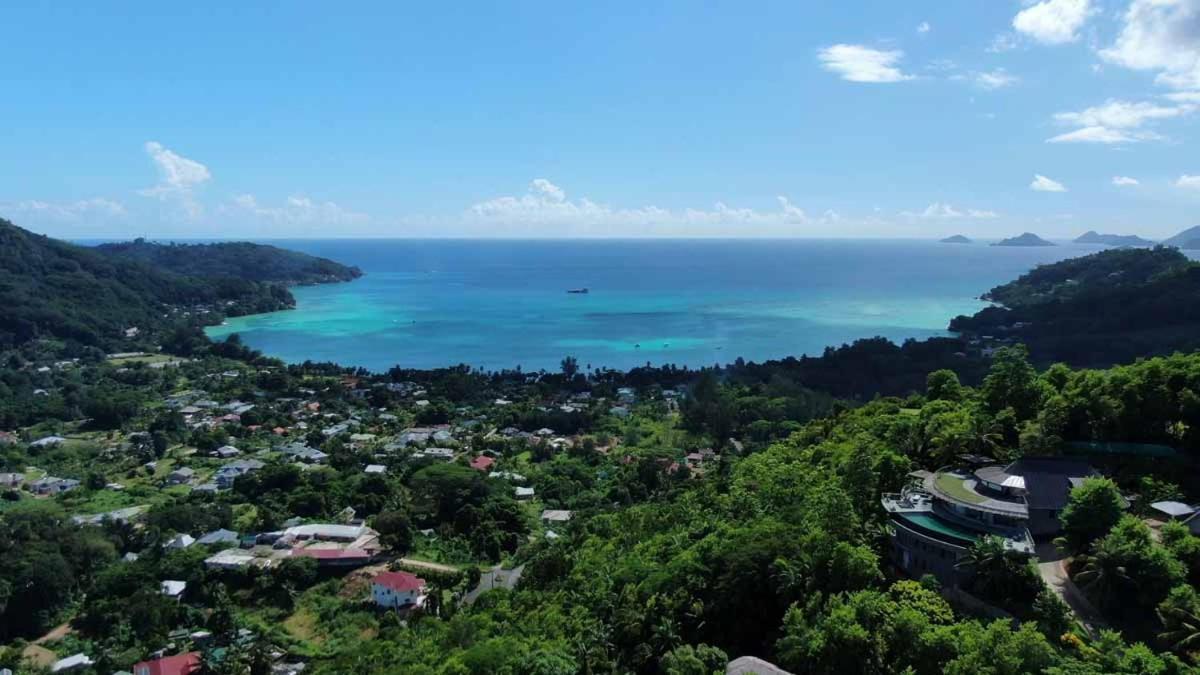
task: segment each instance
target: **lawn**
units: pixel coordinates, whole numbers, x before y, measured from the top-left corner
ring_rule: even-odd
[[[963,477],[946,473],[938,475],[936,479],[937,488],[952,498],[969,503],[983,503],[986,499],[965,488]]]

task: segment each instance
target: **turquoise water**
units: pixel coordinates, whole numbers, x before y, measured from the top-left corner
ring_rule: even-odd
[[[352,283],[296,288],[297,310],[237,318],[209,331],[215,339],[237,332],[247,344],[286,361],[325,360],[383,370],[395,365],[424,368],[464,364],[484,368],[557,369],[563,356],[574,355],[585,365],[625,368],[646,364],[702,365],[820,353],[827,347],[877,335],[896,340],[941,336],[950,318],[980,309],[979,294],[1040,264],[1096,251],[1095,247],[1008,248],[915,241],[788,240],[514,241],[492,240],[300,240],[270,242],[361,267],[367,275]],[[566,289],[588,287],[587,295],[567,294]]]

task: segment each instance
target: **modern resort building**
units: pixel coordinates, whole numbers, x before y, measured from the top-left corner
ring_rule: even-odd
[[[930,573],[946,586],[960,586],[972,573],[958,565],[969,548],[985,536],[996,536],[1010,550],[1033,556],[1036,539],[1052,537],[1060,531],[1059,515],[1067,503],[1071,489],[1088,477],[1099,474],[1085,461],[1070,458],[1022,458],[1005,466],[989,465],[943,469],[936,472],[919,471],[911,474],[913,481],[899,494],[884,494],[881,504],[889,515],[892,561],[899,570],[916,579]]]

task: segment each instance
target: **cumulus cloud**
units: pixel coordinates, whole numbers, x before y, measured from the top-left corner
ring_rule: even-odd
[[[206,166],[194,160],[182,156],[165,147],[160,143],[151,140],[143,146],[159,172],[159,183],[153,187],[139,191],[142,195],[163,200],[175,200],[180,204],[188,216],[194,218],[199,216],[203,210],[194,193],[196,189],[211,179],[211,174]]]
[[[50,202],[38,200],[28,200],[2,205],[7,212],[70,222],[78,221],[84,218],[104,218],[124,216],[126,212],[124,205],[116,201],[99,197],[71,202]]]
[[[1122,28],[1114,43],[1109,47],[1100,51],[1100,57],[1109,62],[1136,70],[1158,71],[1157,82],[1178,89],[1200,89],[1200,0],[1133,0],[1122,17]]]
[[[998,68],[991,71],[974,73],[972,79],[977,86],[987,90],[995,90],[1011,86],[1019,82],[1019,78],[1009,73],[1003,68]]]
[[[253,194],[242,194],[233,198],[231,203],[222,207],[224,213],[248,215],[272,225],[355,225],[370,221],[367,215],[347,209],[331,201],[319,202],[302,195],[290,196],[280,206],[269,206],[261,204]]]
[[[915,212],[911,211],[901,212],[901,216],[911,219],[933,220],[995,219],[999,217],[998,213],[992,210],[972,209],[959,209],[947,203],[933,202],[922,211]]]
[[[1135,186],[1141,183],[1135,178],[1124,176],[1114,176],[1112,179],[1112,185],[1120,187],[1131,186]]]
[[[879,50],[860,45],[844,44],[837,44],[819,50],[818,56],[823,68],[838,75],[844,80],[863,83],[892,83],[914,79],[911,75],[904,73],[898,65],[905,55],[901,50]]]
[[[1074,112],[1061,112],[1054,115],[1054,120],[1061,125],[1080,127],[1075,130],[1047,139],[1052,143],[1079,142],[1116,144],[1161,139],[1162,135],[1142,128],[1159,121],[1190,115],[1198,108],[1195,104],[1164,105],[1148,102],[1134,102],[1112,99],[1103,104]]]
[[[1183,174],[1175,181],[1175,186],[1181,188],[1192,190],[1200,190],[1200,175],[1191,175]]]
[[[828,224],[839,220],[840,216],[833,211],[811,216],[784,196],[776,197],[778,208],[771,210],[733,207],[719,201],[710,208],[669,209],[651,205],[629,208],[621,208],[600,204],[585,197],[568,198],[565,190],[546,179],[540,177],[530,183],[525,194],[517,196],[502,196],[469,206],[464,217],[470,223],[504,227],[509,231],[515,226],[553,227],[565,234],[609,234],[614,233],[651,235],[660,234],[732,234],[795,233],[795,226]]]
[[[1066,192],[1067,188],[1061,183],[1040,174],[1035,174],[1034,179],[1029,186],[1031,190],[1042,192]]]
[[[927,21],[921,21],[916,28],[916,33],[923,35],[928,34],[932,29],[931,24]]]
[[[1020,33],[1042,44],[1056,45],[1077,41],[1079,30],[1084,24],[1092,11],[1089,0],[1044,0],[1026,8],[1018,13],[1012,21],[1013,28]]]

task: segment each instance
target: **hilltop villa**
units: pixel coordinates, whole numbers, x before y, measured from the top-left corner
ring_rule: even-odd
[[[1032,556],[1034,552],[1034,540],[1052,537],[1061,530],[1058,518],[1068,500],[1071,489],[1088,477],[1099,474],[1086,462],[1078,459],[1056,457],[1052,458],[1022,458],[1006,466],[986,465],[975,468],[951,468],[935,472],[919,471],[910,474],[915,480],[899,494],[885,494],[882,499],[883,508],[888,512],[894,566],[915,579],[930,573],[947,586],[959,586],[971,573],[957,565],[969,548],[986,535],[999,537],[1008,549]]]

